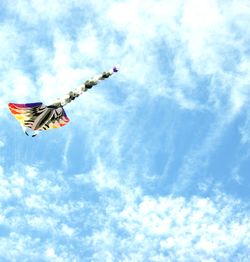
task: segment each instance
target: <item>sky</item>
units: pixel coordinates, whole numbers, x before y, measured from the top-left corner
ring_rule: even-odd
[[[127,262],[218,261],[250,261],[250,177],[250,106],[250,2],[246,0],[91,0],[60,0],[3,0],[0,4],[0,159],[0,261],[74,262],[83,261]],[[42,132],[35,138],[25,136],[20,126],[8,110],[8,102],[23,103],[42,102],[48,105],[97,74],[110,69],[117,64],[121,65],[119,72],[90,90],[64,108],[71,122],[62,128]]]

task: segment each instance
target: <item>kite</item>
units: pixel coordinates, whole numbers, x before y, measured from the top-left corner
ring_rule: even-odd
[[[111,70],[103,72],[102,74],[95,77],[90,80],[88,80],[78,88],[74,90],[69,92],[66,96],[58,100],[54,103],[48,106],[47,106],[40,102],[34,103],[21,104],[9,103],[8,105],[9,109],[13,115],[18,121],[21,125],[25,134],[29,136],[31,134],[32,137],[36,136],[40,131],[45,130],[61,127],[65,125],[70,121],[65,112],[64,106],[72,101],[79,96],[99,83],[99,82],[108,78],[115,73],[119,71],[117,67],[113,67]]]

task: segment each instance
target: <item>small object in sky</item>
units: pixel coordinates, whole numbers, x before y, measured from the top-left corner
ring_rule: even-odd
[[[88,80],[78,88],[74,90],[69,92],[66,96],[58,100],[54,103],[48,106],[47,106],[40,102],[34,103],[21,104],[9,103],[8,105],[11,112],[21,125],[25,134],[29,136],[30,135],[33,137],[37,135],[39,131],[46,130],[54,128],[58,128],[65,125],[70,121],[66,114],[63,107],[72,101],[81,94],[99,83],[99,82],[108,78],[114,73],[118,72],[118,68],[114,66],[111,70],[103,72],[102,74],[95,77],[90,80]]]

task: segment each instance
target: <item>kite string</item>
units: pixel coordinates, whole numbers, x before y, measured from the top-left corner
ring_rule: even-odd
[[[100,82],[108,78],[113,74],[117,72],[118,72],[118,67],[116,66],[111,69],[111,70],[103,72],[103,73],[94,77],[90,80],[85,81],[82,85],[74,90],[69,92],[66,96],[60,99],[55,104],[61,103],[59,104],[62,106],[64,106],[74,100],[74,99],[82,94],[95,85],[96,85]]]

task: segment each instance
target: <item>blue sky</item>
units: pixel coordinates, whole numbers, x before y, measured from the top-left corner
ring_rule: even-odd
[[[0,261],[163,261],[250,261],[249,163],[250,155],[250,110],[249,106],[250,90],[250,5],[248,0],[175,0],[82,1],[15,0],[1,2],[0,23],[0,81],[1,85],[0,108],[1,125],[0,142]],[[26,137],[6,106],[10,102],[19,103],[38,102],[51,103],[89,78],[110,68],[120,63],[120,72],[89,91],[64,108],[71,122],[63,128],[42,133],[36,138]]]

